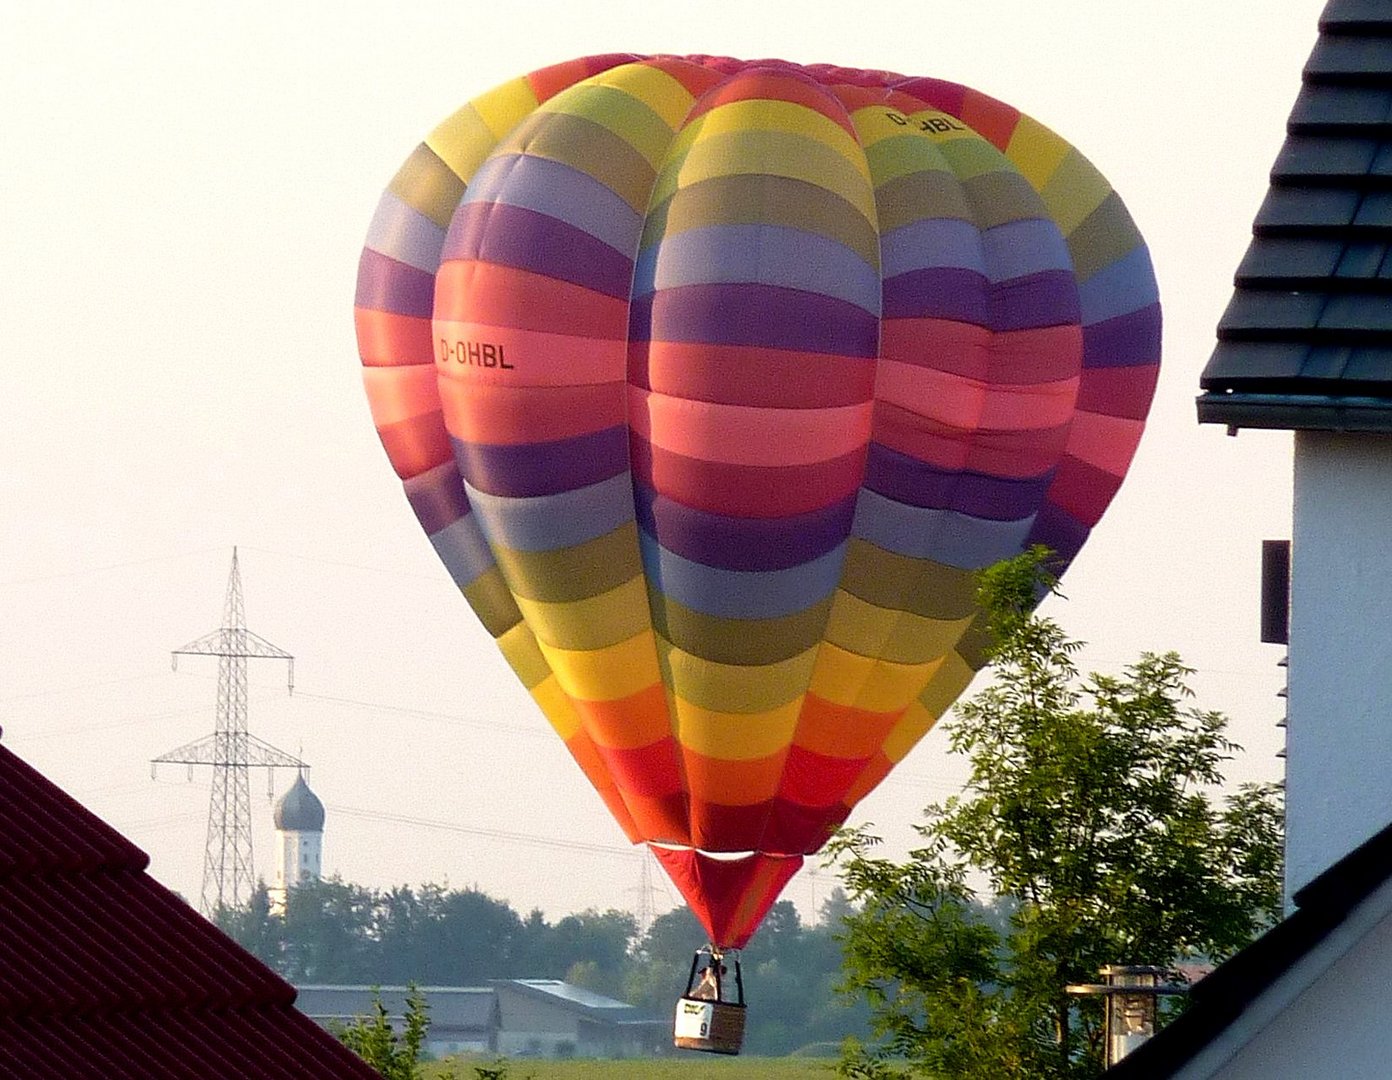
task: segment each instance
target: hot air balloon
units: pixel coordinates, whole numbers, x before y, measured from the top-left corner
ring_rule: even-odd
[[[975,600],[974,572],[1037,543],[1071,560],[1119,487],[1140,437],[1158,372],[1161,313],[1147,249],[1119,197],[1079,152],[1039,122],[977,91],[936,79],[779,61],[618,54],[580,59],[522,76],[474,99],[437,127],[404,163],[380,201],[359,266],[355,323],[374,424],[420,522],[465,597],[631,841],[647,843],[708,930],[716,954],[743,946],[791,876],[925,733],[982,667],[984,635]]]

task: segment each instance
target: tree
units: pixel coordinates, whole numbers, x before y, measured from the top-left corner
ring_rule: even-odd
[[[336,1032],[341,1042],[379,1072],[385,1080],[419,1080],[422,1074],[419,1065],[429,1025],[428,1007],[423,996],[413,983],[406,995],[403,1030],[399,1033],[395,1031],[378,990],[373,993],[373,1014],[369,1017],[358,1017],[350,1024]]]
[[[1080,680],[1073,659],[1081,645],[1033,611],[1038,596],[1055,588],[1040,548],[983,572],[980,585],[996,678],[992,685],[958,708],[948,730],[950,749],[968,757],[972,770],[964,794],[928,808],[918,830],[924,842],[902,865],[872,855],[875,838],[864,829],[841,833],[830,848],[859,911],[845,918],[846,991],[868,997],[881,1047],[855,1047],[842,1059],[843,1076],[879,1077],[889,1057],[902,1057],[917,1074],[936,1077],[1067,1078],[1096,1076],[1101,1070],[1101,1005],[1068,997],[1065,985],[1093,981],[1104,963],[1139,963],[1170,969],[1189,956],[1223,959],[1280,916],[1281,813],[1275,785],[1251,785],[1215,803],[1224,762],[1240,749],[1225,736],[1226,717],[1190,705],[1189,670],[1174,653],[1144,655],[1118,678],[1094,674]],[[971,882],[985,879],[992,904],[983,907]]]

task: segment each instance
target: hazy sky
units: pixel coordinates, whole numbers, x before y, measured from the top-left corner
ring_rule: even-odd
[[[231,547],[239,544],[250,628],[296,655],[297,693],[285,695],[283,666],[253,669],[251,731],[306,760],[328,811],[324,866],[362,884],[475,883],[526,911],[637,906],[641,864],[440,568],[377,442],[360,384],[351,310],[358,253],[380,191],[423,134],[464,101],[511,77],[573,56],[612,51],[713,53],[881,68],[958,80],[1024,109],[1078,146],[1114,183],[1149,241],[1165,307],[1165,353],[1157,401],[1131,477],[1064,582],[1070,601],[1047,607],[1072,635],[1090,641],[1087,666],[1111,671],[1143,649],[1177,649],[1196,669],[1200,704],[1228,712],[1247,754],[1231,771],[1240,779],[1278,776],[1280,649],[1256,643],[1259,540],[1289,535],[1289,435],[1197,427],[1192,402],[1313,40],[1323,0],[987,0],[861,4],[772,0],[362,3],[74,3],[12,0],[0,4],[0,349],[0,717],[5,743],[149,851],[155,876],[196,900],[201,879],[209,779],[168,767],[152,782],[147,760],[214,728],[216,661],[186,661],[172,674],[168,651],[218,626]],[[949,793],[959,772],[935,732],[858,811],[902,851],[921,805]],[[272,872],[272,835],[263,776],[252,777],[258,869]],[[798,878],[785,893],[807,911],[831,882]]]

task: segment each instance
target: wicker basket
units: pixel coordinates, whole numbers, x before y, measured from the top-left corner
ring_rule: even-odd
[[[699,1051],[734,1055],[739,1053],[742,1047],[746,1020],[746,1007],[742,1004],[682,997],[678,1000],[674,1044],[679,1048]]]

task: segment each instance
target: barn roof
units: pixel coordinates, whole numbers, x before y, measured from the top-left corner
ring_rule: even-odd
[[[293,1007],[296,991],[147,874],[147,854],[0,745],[0,1077],[39,1080],[101,1077],[105,1080],[213,1080],[219,1078],[278,1080],[312,1075],[330,1080],[380,1080],[379,1075]]]
[[[1202,375],[1198,420],[1235,427],[1392,431],[1392,7],[1383,0],[1330,0],[1320,19],[1318,40],[1303,72],[1301,89],[1289,118],[1286,139],[1272,169],[1270,190],[1255,219],[1252,242],[1236,273],[1234,296],[1218,326],[1218,344]]]

